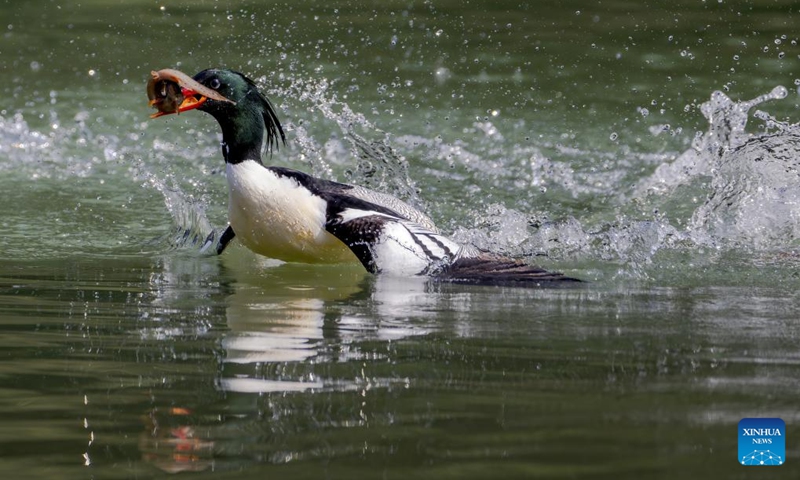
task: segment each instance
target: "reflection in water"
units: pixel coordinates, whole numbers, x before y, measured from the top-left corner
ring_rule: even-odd
[[[232,276],[225,302],[226,331],[221,335],[215,386],[223,395],[226,414],[216,416],[210,421],[204,416],[191,416],[187,407],[154,407],[144,418],[146,427],[140,439],[141,458],[166,472],[197,471],[213,467],[226,468],[210,459],[229,456],[230,442],[238,443],[269,411],[279,426],[282,416],[295,422],[297,393],[320,395],[338,392],[356,392],[361,398],[361,406],[366,405],[367,392],[382,388],[409,388],[409,378],[367,376],[363,367],[353,377],[338,375],[338,365],[353,370],[350,365],[389,360],[386,353],[362,350],[362,342],[389,342],[437,331],[437,314],[443,298],[425,278],[371,277],[358,268],[265,264],[241,250],[228,261],[231,271],[215,272],[208,262],[198,271],[197,262],[167,261],[168,269],[151,280],[158,285],[179,283],[184,279],[196,279],[225,272]],[[172,304],[180,301],[180,290],[169,289],[166,295],[154,303]],[[367,415],[361,410],[344,424],[367,425]],[[291,459],[303,452],[276,453],[275,459]],[[265,407],[261,396],[273,395]],[[167,332],[159,327],[159,337]]]
[[[173,407],[163,412],[156,408],[142,417],[146,428],[139,438],[139,446],[143,460],[168,473],[191,472],[203,471],[213,466],[213,452],[214,442],[197,437],[195,427],[184,424],[191,412],[183,408]]]
[[[370,278],[362,275],[353,277],[358,283],[342,286],[340,277],[335,277],[335,284],[299,285],[285,285],[277,303],[274,288],[267,295],[263,288],[256,285],[237,284],[234,293],[228,298],[227,323],[230,330],[221,341],[225,354],[225,372],[236,372],[220,379],[220,388],[225,391],[257,393],[299,391],[314,389],[349,389],[356,386],[337,379],[327,381],[310,373],[293,378],[281,374],[280,378],[263,378],[261,371],[271,371],[269,364],[309,361],[313,363],[365,360],[354,343],[372,340],[397,340],[413,335],[421,335],[435,331],[436,296],[430,293],[430,284],[423,278]],[[347,305],[356,301],[360,307],[356,313]],[[285,269],[308,269],[297,265],[286,265]],[[369,360],[377,360],[374,354]]]

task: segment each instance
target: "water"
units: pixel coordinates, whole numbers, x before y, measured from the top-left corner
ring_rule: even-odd
[[[241,2],[135,2],[57,5],[44,1],[0,4],[0,192],[0,326],[0,419],[0,471],[15,478],[150,478],[186,470],[205,477],[280,478],[422,477],[749,478],[761,471],[736,465],[736,423],[745,416],[779,416],[788,423],[787,464],[767,474],[796,478],[797,370],[800,203],[798,120],[796,10],[792,4],[748,5],[729,2],[611,3],[561,2],[545,5],[504,2],[381,3],[313,2],[301,5]],[[144,86],[150,70],[171,67],[190,73],[222,64],[254,77],[278,107],[290,140],[269,161],[390,192],[426,210],[444,231],[462,241],[535,262],[590,281],[581,288],[538,290],[441,285],[421,279],[373,278],[357,267],[280,265],[235,245],[220,258],[199,250],[208,233],[225,225],[227,196],[215,122],[198,112],[149,121]]]

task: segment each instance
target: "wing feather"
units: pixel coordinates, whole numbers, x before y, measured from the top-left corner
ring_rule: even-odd
[[[451,262],[457,256],[461,246],[424,226],[409,220],[397,214],[358,199],[340,199],[336,201],[329,200],[326,229],[349,247],[367,270],[373,273],[383,273],[399,275],[416,275],[423,274],[434,264]]]

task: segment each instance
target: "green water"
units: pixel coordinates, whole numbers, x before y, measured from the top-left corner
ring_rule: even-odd
[[[750,99],[783,84],[789,96],[757,106],[779,120],[798,121],[798,9],[792,2],[304,2],[17,2],[0,1],[0,473],[5,478],[154,478],[185,470],[199,478],[790,478],[798,477],[800,368],[797,237],[716,236],[694,214],[714,188],[713,173],[698,175],[661,195],[639,193],[659,165],[677,160],[709,126],[699,107],[718,89],[735,99]],[[268,160],[337,180],[357,182],[402,196],[426,209],[447,234],[589,280],[578,288],[522,289],[444,285],[422,279],[373,278],[358,267],[278,265],[234,245],[220,258],[198,252],[205,234],[226,224],[227,189],[214,120],[197,112],[149,121],[144,86],[150,70],[175,66],[190,74],[209,66],[228,66],[254,77],[277,105],[290,142]],[[744,467],[737,464],[737,422],[749,417],[782,417],[788,426],[786,464],[775,468]],[[380,153],[359,159],[354,134]],[[748,132],[763,132],[765,123],[750,119]]]

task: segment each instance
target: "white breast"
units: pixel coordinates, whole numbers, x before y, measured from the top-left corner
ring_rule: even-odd
[[[358,261],[348,247],[325,230],[326,214],[326,201],[312,194],[293,179],[279,176],[255,161],[248,160],[235,164],[226,164],[226,171],[229,187],[229,220],[237,238],[250,250],[268,257],[290,262],[317,263],[341,263]]]

